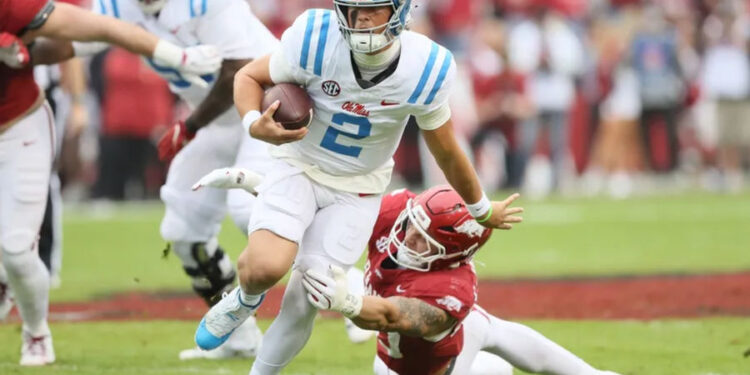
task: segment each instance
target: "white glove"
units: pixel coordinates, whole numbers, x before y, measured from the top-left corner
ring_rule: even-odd
[[[348,287],[348,281],[346,272],[341,268],[334,265],[329,265],[329,275],[310,269],[304,273],[302,283],[308,293],[307,297],[310,303],[319,309],[336,311],[341,313],[348,318],[352,318],[356,317],[360,314],[363,303],[363,296],[350,293]]]
[[[168,66],[179,70],[184,79],[200,87],[208,87],[208,83],[199,76],[209,74],[216,72],[221,66],[222,58],[217,48],[209,45],[201,45],[184,48],[179,47],[162,39],[158,42],[153,54],[154,61],[158,64]]]
[[[212,171],[205,175],[196,183],[192,186],[192,190],[195,191],[205,186],[226,189],[240,188],[245,190],[252,194],[257,195],[256,187],[261,184],[263,180],[263,176],[255,172],[242,168],[220,168]]]

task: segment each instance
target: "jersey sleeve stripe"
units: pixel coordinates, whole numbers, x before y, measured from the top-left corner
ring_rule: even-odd
[[[104,0],[99,0],[100,13],[103,15],[107,15],[107,12],[106,7],[104,3]]]
[[[438,50],[438,46],[436,43],[432,43],[431,50],[425,67],[423,71],[417,86],[413,92],[408,100],[408,103],[414,104],[422,93],[433,68],[436,58]]]
[[[424,104],[431,104],[435,96],[441,87],[445,78],[452,61],[452,53],[446,49],[446,53],[443,60],[438,76]]]
[[[196,16],[194,6],[194,0],[190,0],[189,3],[190,17],[193,18]]]
[[[307,69],[308,58],[314,23],[315,18],[317,11],[313,10],[307,11],[308,15],[303,43],[301,56],[300,57],[300,65],[303,69]]]
[[[119,11],[117,4],[117,0],[111,0],[113,15],[116,18],[120,18]]]
[[[204,15],[206,14],[207,10],[207,0],[202,0],[201,9],[201,14]]]
[[[322,71],[322,66],[324,55],[328,32],[331,12],[324,12],[322,19],[322,23],[318,38],[317,50],[315,58],[314,73],[319,76],[321,75]]]

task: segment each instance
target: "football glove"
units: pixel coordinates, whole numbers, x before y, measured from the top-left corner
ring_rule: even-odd
[[[3,31],[0,35],[0,61],[12,68],[19,69],[29,64],[30,59],[30,55],[26,46],[17,36]]]
[[[160,160],[167,162],[171,161],[180,150],[195,137],[195,133],[189,131],[186,127],[184,121],[180,121],[171,127],[161,138],[158,144],[158,151]]]
[[[302,283],[308,293],[307,298],[312,305],[319,309],[336,311],[341,313],[348,318],[353,318],[358,316],[361,311],[363,303],[363,297],[349,292],[348,285],[348,281],[346,273],[342,268],[335,265],[330,265],[328,274],[311,269],[305,272],[303,276]]]
[[[263,176],[255,172],[241,168],[220,168],[210,172],[201,178],[197,183],[192,186],[192,190],[195,191],[205,186],[211,187],[228,189],[237,188],[243,189],[255,195],[258,192],[254,189],[263,181]]]

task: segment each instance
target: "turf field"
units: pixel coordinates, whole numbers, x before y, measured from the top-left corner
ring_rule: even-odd
[[[615,201],[592,199],[552,199],[539,202],[520,201],[526,209],[525,222],[510,232],[496,232],[477,258],[480,278],[535,278],[723,272],[750,270],[750,193],[738,196],[686,194]],[[750,374],[750,359],[741,356],[750,346],[750,315],[748,311],[748,317],[652,321],[532,321],[528,323],[596,365],[612,369],[624,374],[727,375]],[[122,207],[69,207],[65,215],[65,250],[62,288],[52,292],[52,302],[89,300],[125,291],[185,291],[187,284],[177,259],[172,255],[164,258],[158,226],[162,209],[157,203]],[[175,356],[179,350],[190,346],[194,323],[173,321],[132,322],[58,323],[53,325],[59,364],[46,369],[34,370],[19,369],[16,365],[19,341],[18,324],[0,325],[0,374],[247,374],[250,361],[180,363]],[[368,374],[374,350],[373,343],[340,349],[341,345],[348,345],[340,321],[321,320],[311,342],[285,373],[290,374]],[[244,245],[243,237],[227,221],[221,243],[235,257]]]

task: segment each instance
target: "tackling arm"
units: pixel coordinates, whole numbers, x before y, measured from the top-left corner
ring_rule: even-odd
[[[397,332],[404,335],[419,337],[429,337],[438,335],[452,328],[458,322],[443,310],[415,298],[397,297],[384,298],[373,296],[364,296],[363,305],[359,315],[350,318],[356,325],[364,329],[388,332]]]
[[[407,336],[428,337],[435,336],[445,332],[454,326],[458,322],[445,311],[418,299],[397,296],[386,298],[374,296],[363,296],[350,293],[347,276],[343,269],[334,265],[330,265],[328,274],[312,269],[307,270],[303,276],[302,283],[308,293],[308,301],[319,309],[331,310],[340,312],[350,319],[361,328],[389,332],[398,332]]]

